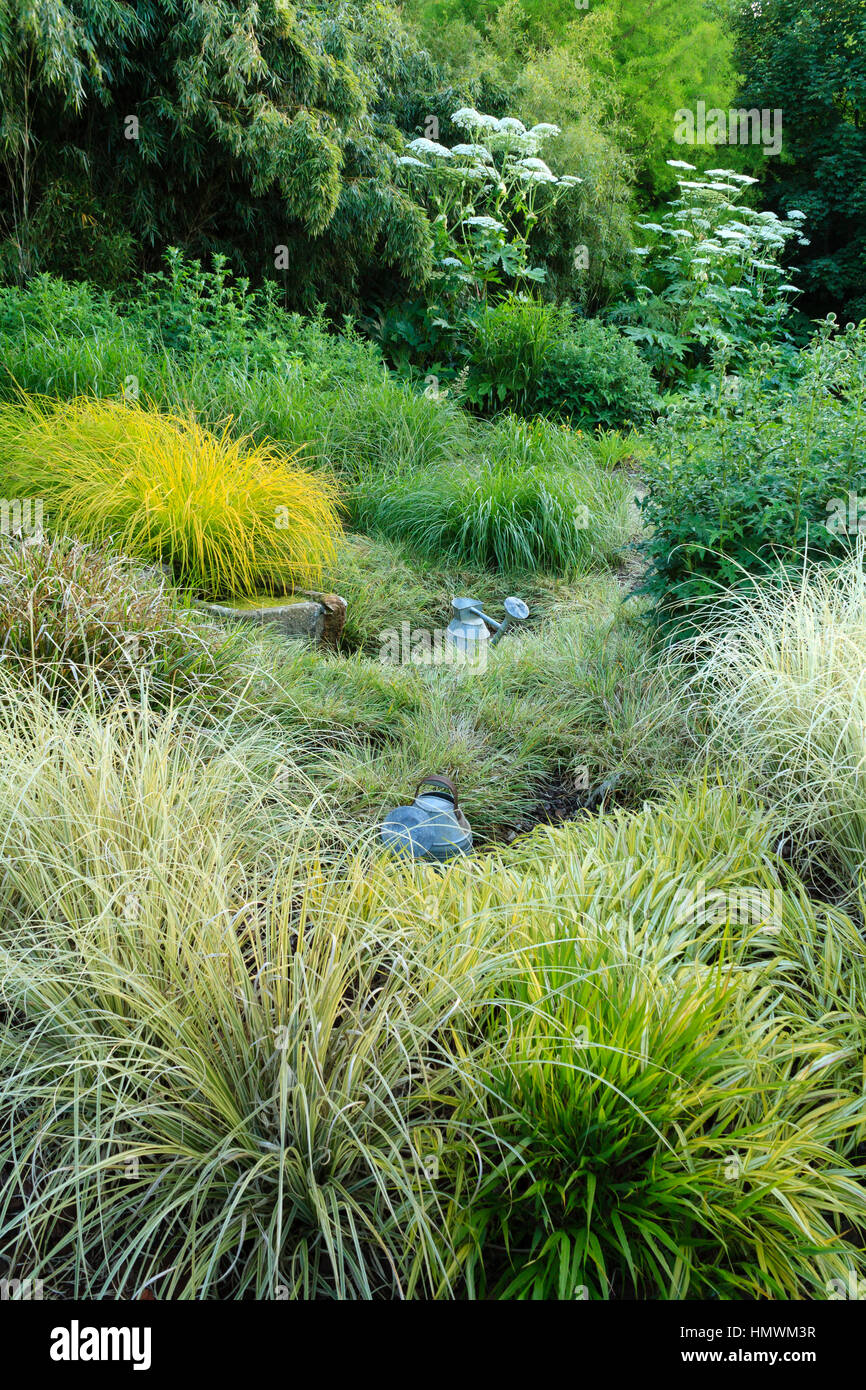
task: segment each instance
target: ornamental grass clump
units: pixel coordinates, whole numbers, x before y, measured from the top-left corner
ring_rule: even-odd
[[[0,686],[0,1261],[44,1281],[46,1297],[329,1299],[425,1297],[815,1297],[861,1273],[866,1208],[854,1146],[862,1137],[862,970],[847,959],[857,934],[835,912],[832,945],[808,899],[779,878],[768,821],[727,789],[699,787],[637,813],[597,817],[441,870],[384,859],[367,841],[324,847],[325,814],[298,766],[300,746],[275,727],[197,728],[189,709],[155,717],[140,706],[97,716],[84,704],[70,709]],[[780,917],[789,930],[782,950],[773,949]],[[824,966],[808,990],[812,952]]]
[[[358,528],[398,541],[431,562],[447,562],[511,573],[573,574],[614,562],[629,539],[628,488],[622,479],[603,471],[577,436],[544,420],[528,424],[507,415],[479,435],[479,453],[473,460],[417,473],[407,470],[382,489],[380,477],[372,472],[360,480],[352,496],[352,510]]]
[[[502,948],[512,962],[483,1022],[485,1042],[474,1055],[446,1163],[454,1191],[453,1238],[469,1297],[554,1299],[821,1298],[863,1266],[861,1232],[866,1212],[856,1146],[862,1138],[862,1029],[851,1005],[864,985],[862,966],[850,952],[857,930],[836,911],[830,924],[773,858],[773,825],[753,803],[720,786],[698,784],[636,814],[619,812],[537,832],[475,865],[458,864],[422,885],[427,911],[444,924],[486,918],[498,921]],[[824,955],[821,943],[832,933],[833,947]]]
[[[232,727],[204,735],[187,712],[154,717],[122,708],[99,720],[82,705],[69,711],[3,687],[0,703],[0,1182],[0,1263],[44,1280],[46,1297],[141,1298],[369,1299],[423,1296],[447,1281],[442,1239],[447,1219],[431,1168],[460,1076],[443,1053],[483,994],[496,923],[470,920],[455,932],[418,921],[395,879],[386,911],[371,923],[358,911],[367,855],[331,860],[316,851],[316,807],[275,772],[291,771],[293,751],[285,735]]]
[[[713,719],[707,747],[715,754],[741,760],[751,780],[771,808],[780,830],[792,836],[798,854],[835,876],[843,893],[855,894],[866,882],[866,547],[861,539],[852,558],[833,568],[805,565],[799,576],[781,575],[766,581],[755,580],[699,638],[685,647],[686,655],[700,663],[692,682]]]
[[[232,437],[228,424],[219,435],[204,428],[191,416],[166,414],[132,403],[82,397],[65,404],[34,397],[0,409],[0,489],[6,497],[42,499],[49,527],[91,541],[110,541],[128,554],[167,566],[177,581],[209,597],[247,597],[259,591],[271,594],[289,593],[296,584],[317,583],[325,564],[332,562],[340,528],[335,490],[326,478],[296,466],[297,451],[289,456],[270,444]]]
[[[239,652],[237,636],[226,632],[180,600],[161,576],[107,550],[65,538],[43,538],[0,537],[0,664],[18,684],[33,685],[65,704],[86,690],[98,703],[134,693],[145,680],[151,703],[190,698],[204,701],[226,681]]]

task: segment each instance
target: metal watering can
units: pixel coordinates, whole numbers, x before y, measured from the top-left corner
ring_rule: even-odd
[[[458,806],[458,794],[454,783],[449,777],[433,774],[425,777],[419,782],[413,804],[390,811],[381,826],[381,840],[390,851],[407,857],[443,862],[457,856],[469,854],[472,849],[472,831],[465,816]],[[434,785],[438,790],[422,793],[421,788]]]
[[[528,617],[529,609],[524,601],[516,597],[507,597],[504,603],[506,618],[501,624],[484,613],[479,602],[470,597],[455,597],[452,601],[454,616],[446,629],[449,640],[459,651],[472,658],[478,658],[486,649],[487,645],[494,646],[512,625],[523,621]],[[488,627],[494,628],[494,635],[490,634]]]

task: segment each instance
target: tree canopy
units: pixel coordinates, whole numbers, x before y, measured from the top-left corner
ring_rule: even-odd
[[[765,161],[763,180],[767,196],[781,212],[804,211],[810,244],[798,257],[797,275],[813,314],[841,308],[844,317],[857,321],[866,316],[866,0],[811,0],[807,7],[794,0],[753,0],[739,7],[736,19],[737,59],[742,78],[739,105],[782,109],[783,147],[781,160]]]
[[[235,264],[258,277],[277,266],[304,265],[303,281],[310,295],[336,275],[350,288],[370,259],[396,268],[411,280],[423,279],[429,263],[429,232],[425,216],[391,177],[402,142],[394,121],[395,91],[434,80],[429,60],[411,44],[388,0],[319,0],[300,9],[284,0],[144,0],[134,6],[119,0],[3,0],[0,9],[0,151],[8,178],[1,201],[5,262],[20,277],[40,267],[74,273],[97,262],[108,281],[160,256],[166,244],[176,242],[192,252],[229,251]]]
[[[501,64],[505,59],[503,14],[510,12],[507,31],[511,36],[510,54],[515,74],[539,49],[568,55],[571,60],[583,60],[597,78],[596,107],[606,126],[626,149],[649,198],[674,187],[666,159],[680,152],[674,141],[675,111],[703,99],[708,106],[727,105],[735,89],[731,34],[725,16],[708,0],[585,0],[508,0],[494,7],[481,0],[407,0],[407,11],[417,19],[423,39],[461,68],[470,52],[477,69],[480,54],[496,51]],[[618,108],[619,120],[614,128],[609,121],[610,106]]]

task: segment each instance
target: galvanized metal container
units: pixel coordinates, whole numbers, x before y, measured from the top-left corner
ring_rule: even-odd
[[[454,857],[469,854],[473,844],[471,827],[458,804],[458,793],[454,783],[449,777],[434,774],[424,777],[418,785],[413,803],[389,812],[381,826],[381,838],[384,845],[393,852],[410,858],[444,862]],[[436,787],[435,791],[421,792],[422,787]]]

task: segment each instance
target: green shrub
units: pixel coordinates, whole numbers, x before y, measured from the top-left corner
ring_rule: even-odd
[[[614,427],[640,423],[648,419],[655,405],[656,393],[650,372],[631,343],[616,331],[596,320],[577,320],[569,333],[557,342],[547,361],[539,382],[538,409],[567,417],[575,424]]]
[[[614,427],[646,421],[652,410],[655,392],[650,372],[633,345],[616,330],[594,320],[574,320],[569,307],[513,297],[482,313],[469,343],[467,399],[488,409],[508,406],[524,414],[544,413],[569,420],[573,425]]]
[[[744,365],[751,347],[764,342],[791,343],[791,299],[797,292],[780,263],[788,241],[809,244],[802,234],[805,214],[796,210],[788,219],[769,211],[760,211],[741,201],[756,178],[730,169],[714,169],[702,174],[681,160],[667,160],[675,168],[685,167],[692,177],[678,177],[680,192],[657,221],[639,221],[637,227],[643,245],[633,249],[640,262],[627,300],[607,310],[608,320],[623,325],[623,332],[636,343],[662,381],[700,380],[707,375],[715,351],[722,351],[738,369]]]
[[[650,535],[644,546],[652,564],[644,589],[657,600],[661,625],[669,631],[690,618],[696,622],[705,602],[724,596],[724,590],[781,562],[798,568],[805,553],[828,558],[843,556],[859,532],[857,500],[866,490],[866,325],[832,338],[829,320],[800,356],[795,376],[780,376],[778,357],[769,349],[753,359],[749,372],[738,378],[719,377],[712,399],[684,398],[658,431],[644,470],[649,490],[641,505]]]

